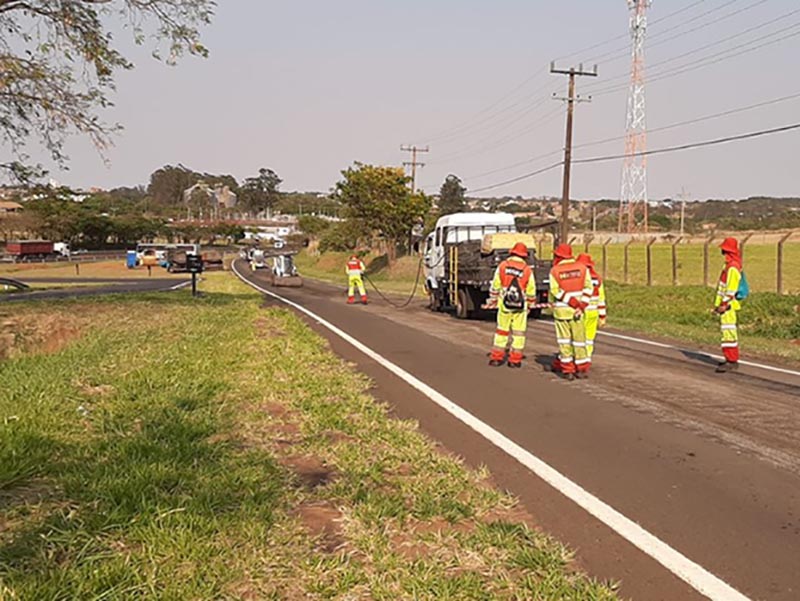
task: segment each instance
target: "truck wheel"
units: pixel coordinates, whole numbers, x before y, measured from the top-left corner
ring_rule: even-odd
[[[456,317],[460,319],[468,319],[471,317],[470,302],[468,292],[464,289],[460,289],[457,294]]]

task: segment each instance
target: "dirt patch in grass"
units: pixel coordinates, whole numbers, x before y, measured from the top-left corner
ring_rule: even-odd
[[[334,481],[337,476],[336,470],[331,466],[327,465],[325,461],[316,456],[293,456],[281,458],[277,462],[288,469],[297,479],[302,488],[308,491],[313,491],[317,488],[328,484]]]
[[[26,315],[0,321],[0,359],[10,357],[20,353],[37,353],[52,354],[58,352],[81,335],[83,323],[77,322],[66,322],[62,315],[52,315],[32,316]]]
[[[304,527],[313,538],[317,539],[317,545],[322,550],[332,553],[341,548],[346,542],[343,536],[342,520],[343,516],[341,511],[328,502],[306,503],[297,508],[295,513]]]

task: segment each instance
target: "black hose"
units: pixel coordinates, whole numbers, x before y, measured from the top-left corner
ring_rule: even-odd
[[[401,304],[395,302],[383,294],[376,284],[372,281],[366,273],[364,275],[365,278],[374,289],[377,294],[387,303],[396,309],[403,309],[409,306],[414,299],[417,291],[420,278],[422,272],[423,258],[421,257],[419,261],[415,282],[411,293],[407,300]]]

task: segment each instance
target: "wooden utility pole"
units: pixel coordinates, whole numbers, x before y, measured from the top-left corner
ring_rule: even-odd
[[[411,161],[404,162],[403,165],[411,168],[411,176],[412,194],[416,192],[416,171],[417,167],[424,167],[426,163],[418,162],[417,159],[417,153],[426,153],[430,152],[429,147],[420,148],[415,145],[401,145],[401,151],[411,153]]]
[[[597,66],[595,65],[593,71],[584,71],[581,64],[578,68],[572,67],[568,70],[556,69],[554,61],[549,69],[551,73],[556,74],[569,75],[568,97],[559,99],[567,102],[566,141],[564,151],[564,164],[562,197],[561,206],[562,210],[561,221],[561,242],[567,242],[569,235],[570,182],[574,111],[574,103],[584,101],[580,97],[576,97],[575,90],[576,85],[575,76],[597,76]]]

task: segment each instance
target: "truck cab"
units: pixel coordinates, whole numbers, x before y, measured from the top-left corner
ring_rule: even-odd
[[[434,230],[426,237],[424,250],[425,286],[429,296],[429,307],[434,311],[454,309],[457,317],[466,318],[478,316],[486,302],[494,273],[501,261],[508,257],[508,251],[516,240],[525,242],[529,249],[529,262],[534,270],[537,283],[537,297],[541,303],[546,301],[548,265],[535,259],[532,234],[518,233],[513,215],[508,213],[459,213],[439,218]],[[532,314],[535,318],[542,311],[534,310]]]
[[[490,234],[502,232],[516,232],[515,220],[512,214],[504,213],[458,213],[441,217],[437,222],[434,231],[430,233],[426,239],[424,261],[426,272],[426,282],[430,290],[439,288],[445,275],[446,246],[469,241],[481,242],[486,234]]]

